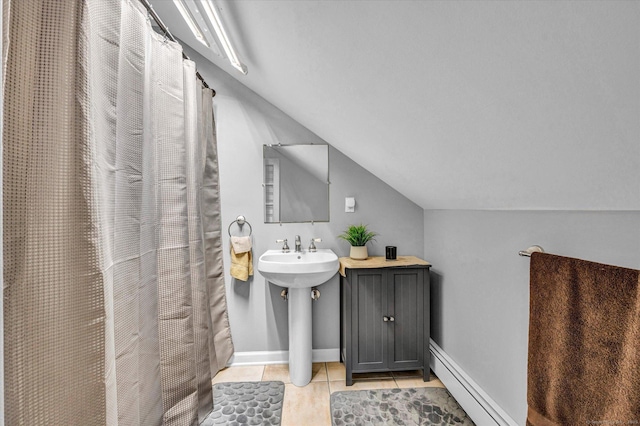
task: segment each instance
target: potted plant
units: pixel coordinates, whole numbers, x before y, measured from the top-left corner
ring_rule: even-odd
[[[362,260],[368,258],[368,253],[366,243],[370,241],[375,241],[375,238],[378,234],[367,229],[367,225],[350,225],[345,232],[338,236],[340,238],[346,241],[351,245],[350,256],[353,259]]]

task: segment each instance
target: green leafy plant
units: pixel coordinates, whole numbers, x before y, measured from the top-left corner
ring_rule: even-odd
[[[372,231],[367,231],[367,225],[350,225],[347,230],[337,237],[349,242],[350,246],[365,246],[367,242],[372,241],[376,241],[374,237],[378,235],[378,234]]]

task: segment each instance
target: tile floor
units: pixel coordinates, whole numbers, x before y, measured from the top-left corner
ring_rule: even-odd
[[[330,394],[337,391],[350,390],[362,390],[387,388],[434,387],[445,387],[432,373],[430,382],[422,382],[422,371],[416,371],[385,373],[354,374],[354,385],[347,388],[345,380],[345,368],[343,364],[338,362],[327,363],[314,363],[311,383],[304,387],[298,387],[290,383],[288,371],[288,365],[266,365],[229,367],[219,372],[213,380],[213,384],[223,382],[262,381],[281,381],[285,383],[285,395],[283,407],[282,426],[331,426],[330,403]]]

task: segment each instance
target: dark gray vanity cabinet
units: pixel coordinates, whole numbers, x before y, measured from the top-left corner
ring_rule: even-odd
[[[341,356],[346,368],[346,385],[353,385],[352,374],[357,373],[424,369],[424,381],[429,380],[429,264],[405,266],[377,268],[343,268],[344,274],[341,278]]]

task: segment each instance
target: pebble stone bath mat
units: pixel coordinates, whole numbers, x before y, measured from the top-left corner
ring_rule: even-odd
[[[391,389],[352,391],[342,391],[331,394],[331,413],[333,426],[359,425],[418,425],[422,426],[433,425],[453,425],[476,426],[447,390],[443,388],[419,388],[401,389],[395,388]]]
[[[266,381],[264,382],[243,382],[215,384],[213,388],[214,409],[200,425],[204,426],[225,425],[233,426],[238,425],[281,425],[281,420],[285,386],[283,382],[277,381]]]

